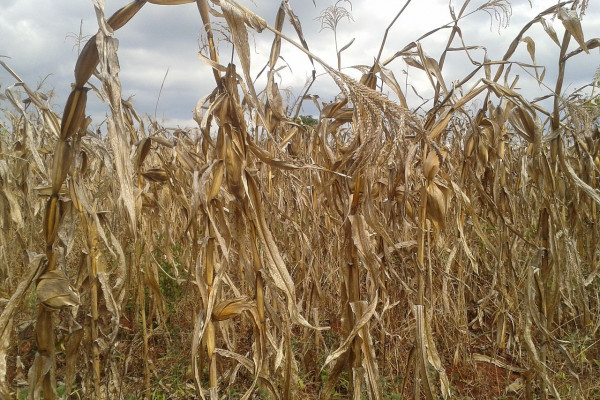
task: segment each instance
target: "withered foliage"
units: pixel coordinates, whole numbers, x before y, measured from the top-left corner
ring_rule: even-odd
[[[565,68],[575,58],[591,59],[600,39],[586,38],[580,23],[588,2],[568,1],[552,5],[523,28],[500,60],[489,60],[484,47],[467,45],[459,25],[473,9],[508,23],[510,4],[502,0],[450,9],[451,23],[409,43],[383,62],[380,53],[358,81],[341,72],[341,51],[336,46],[338,65],[332,68],[309,50],[300,22],[287,1],[282,2],[274,25],[232,0],[196,0],[208,47],[200,57],[211,66],[216,88],[199,101],[193,116],[199,127],[173,130],[143,119],[121,95],[115,31],[127,23],[146,2],[136,0],[105,19],[103,1],[93,0],[100,28],[83,49],[76,63],[74,85],[61,117],[52,112],[45,94],[31,89],[4,63],[16,82],[5,89],[0,152],[0,397],[54,398],[58,396],[93,398],[169,397],[236,398],[400,398],[598,398],[600,369],[600,248],[598,226],[600,199],[599,101],[563,91]],[[276,80],[282,40],[295,45],[340,88],[336,100],[321,107],[314,125],[299,117],[299,102],[317,98],[308,91],[294,104],[287,104]],[[525,70],[546,86],[544,67],[536,65],[536,45],[555,48],[559,74],[548,93],[547,110],[518,89],[516,70]],[[430,109],[410,110],[394,71],[402,61],[431,83]],[[274,38],[266,69],[266,86],[257,88],[252,77],[249,29]],[[92,89],[107,103],[106,135],[91,131],[85,107],[92,75],[101,82]],[[226,27],[240,65],[221,63],[212,30],[215,23]],[[473,66],[460,81],[445,82],[444,63],[451,52],[463,55]],[[185,371],[176,379],[168,376],[164,361],[177,346],[185,346]],[[426,53],[421,39],[450,32],[445,47],[437,59]],[[527,32],[541,25],[548,39],[537,44]],[[495,381],[482,390],[471,385],[480,373]],[[532,64],[512,59],[518,47],[526,47]],[[342,1],[326,11],[351,18]],[[555,16],[564,24],[562,39],[548,21]],[[191,0],[152,0],[147,3],[172,5],[195,2]],[[297,38],[283,35],[284,23],[291,23]]]

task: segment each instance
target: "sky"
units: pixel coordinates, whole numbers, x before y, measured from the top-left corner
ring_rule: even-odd
[[[199,59],[198,54],[203,41],[203,30],[196,4],[172,6],[146,4],[130,22],[113,34],[119,41],[118,57],[121,69],[122,97],[131,100],[139,114],[154,117],[165,126],[176,127],[196,126],[191,114],[198,100],[212,91],[215,85],[210,68]],[[97,32],[98,27],[92,0],[1,0],[0,12],[0,57],[31,87],[54,92],[49,104],[60,115],[69,92],[78,51],[77,36],[89,37]],[[342,19],[338,24],[337,37],[339,49],[354,39],[351,46],[342,53],[342,71],[354,77],[361,76],[355,66],[372,64],[377,55],[385,30],[406,2],[402,0],[355,0],[337,2],[351,13],[352,19]],[[481,10],[460,23],[465,44],[485,46],[489,60],[500,59],[521,28],[543,10],[555,4],[556,0],[513,0],[509,26]],[[382,55],[383,61],[427,32],[451,21],[449,4],[458,12],[464,1],[432,0],[413,0],[391,28]],[[322,29],[317,18],[322,11],[334,4],[334,0],[289,0],[289,4],[299,18],[310,50],[333,67],[337,65],[334,36],[332,30]],[[285,89],[291,104],[300,93],[313,68],[305,55],[291,45],[284,42],[278,67],[282,67],[277,80],[280,89]],[[572,90],[590,82],[600,66],[600,52],[597,48],[573,58],[567,64],[564,89]],[[536,41],[536,64],[547,66],[545,82],[553,88],[557,72],[558,46],[552,42],[539,23],[527,33]],[[412,108],[422,102],[406,84],[410,83],[425,98],[428,94],[428,82],[425,75],[399,58],[388,65],[405,90]],[[252,76],[256,76],[267,63],[274,35],[266,30],[261,33],[250,32]],[[474,68],[466,59],[463,52],[449,55],[444,68],[446,83],[461,79]],[[600,1],[591,0],[582,21],[585,40],[600,36]],[[241,4],[263,17],[273,27],[280,0],[239,0]],[[320,96],[320,101],[331,101],[339,91],[329,77],[318,67],[318,78],[310,92]],[[443,30],[421,41],[422,48],[428,56],[438,59],[448,38],[449,30]],[[529,99],[549,92],[540,88],[525,70],[515,66],[512,73],[520,75],[519,85]],[[108,109],[92,94],[87,111],[96,125],[102,122]],[[231,47],[218,32],[221,62],[226,65],[231,58]],[[0,67],[0,94],[15,83],[15,79]],[[128,2],[119,0],[105,0],[105,10],[107,17]],[[532,63],[525,43],[521,43],[515,55],[518,61]],[[561,39],[564,32],[561,22],[550,15],[547,19]],[[300,114],[314,114],[319,113],[311,102],[306,102]],[[287,20],[282,31],[297,41],[297,36]],[[473,0],[466,10],[474,10],[485,2]],[[256,81],[257,90],[263,89],[264,75]],[[484,51],[475,49],[472,54],[481,60]],[[90,82],[98,87],[98,79],[92,78]],[[573,40],[570,50],[578,47]]]

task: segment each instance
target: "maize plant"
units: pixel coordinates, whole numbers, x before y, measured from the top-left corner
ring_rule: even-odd
[[[472,13],[487,13],[507,25],[512,5],[506,0],[450,7],[450,22],[393,50],[385,43],[389,32],[401,23],[408,0],[389,23],[378,51],[354,76],[344,68],[342,54],[351,44],[338,48],[337,25],[353,18],[340,0],[321,14],[320,21],[334,32],[337,65],[331,66],[309,48],[301,23],[288,1],[283,1],[272,24],[234,0],[135,0],[106,19],[103,1],[93,0],[99,31],[87,41],[74,65],[74,83],[61,116],[51,110],[46,94],[30,88],[4,61],[0,63],[15,81],[3,91],[0,150],[0,398],[276,398],[363,399],[418,398],[599,398],[600,363],[600,248],[598,226],[600,199],[600,111],[597,95],[570,91],[564,75],[571,62],[596,62],[600,39],[587,37],[581,25],[589,2],[575,0],[552,4],[523,27],[499,59],[490,59],[484,46],[469,44],[460,27]],[[131,101],[122,99],[117,42],[119,31],[141,8],[196,3],[205,44],[198,54],[215,89],[200,96],[193,113],[195,128],[170,128],[138,113]],[[314,68],[302,94],[293,100],[281,90],[282,48],[298,49]],[[536,64],[536,43],[528,33],[534,28],[543,31],[542,45],[556,49],[557,74],[554,83],[545,78],[545,67]],[[396,79],[403,67],[429,84],[426,102],[411,109],[411,90]],[[100,96],[107,108],[105,132],[96,131],[85,110],[89,94]],[[516,70],[524,71],[547,90],[545,103],[520,90]],[[462,56],[473,67],[451,83],[447,56]],[[251,50],[249,33],[273,40],[268,58],[262,59]],[[318,102],[319,82],[333,82],[339,93],[330,103]],[[445,45],[439,54],[427,53],[424,39],[443,36]],[[315,119],[299,115],[304,103],[312,99],[319,114]],[[230,57],[219,43],[223,35],[235,55]],[[555,17],[562,25],[562,39],[550,22]],[[519,59],[517,49],[524,48],[531,60]]]

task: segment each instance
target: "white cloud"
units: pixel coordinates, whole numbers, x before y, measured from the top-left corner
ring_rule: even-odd
[[[198,59],[199,37],[202,32],[201,20],[195,4],[176,6],[159,6],[147,3],[130,22],[114,34],[119,40],[119,55],[124,98],[132,95],[138,113],[153,115],[164,74],[169,69],[156,114],[174,121],[191,121],[191,111],[199,98],[211,91],[215,84],[210,69]],[[35,86],[48,75],[45,87],[57,91],[56,108],[61,110],[73,80],[73,70],[77,56],[72,35],[78,32],[82,20],[84,35],[95,34],[97,25],[92,3],[76,0],[58,0],[51,2],[34,0],[4,1],[0,7],[0,55],[12,57],[4,60],[31,86]],[[354,0],[352,4],[353,21],[341,20],[338,31],[338,45],[343,46],[354,38],[355,42],[342,55],[343,67],[371,64],[377,55],[386,28],[405,2],[388,0]],[[459,25],[467,45],[485,45],[490,59],[500,59],[510,43],[524,25],[551,4],[546,1],[532,1],[533,8],[525,1],[514,2],[509,26],[498,33],[498,22],[484,13],[471,16]],[[412,2],[391,29],[382,56],[383,60],[430,30],[451,21],[447,0],[423,0]],[[321,30],[316,18],[333,0],[316,0],[316,8],[311,0],[290,0],[290,4],[300,19],[310,50],[333,66],[337,65],[333,35],[330,30]],[[289,88],[298,96],[312,68],[305,54],[284,42],[280,53],[289,66],[279,72],[278,82],[281,88]],[[559,50],[538,24],[527,33],[536,40],[536,61],[547,66],[548,85],[553,88]],[[573,88],[590,81],[599,65],[598,48],[589,55],[581,55],[570,60],[567,66],[565,84]],[[256,75],[267,61],[274,36],[271,32],[251,33],[252,74]],[[474,68],[462,53],[448,54],[444,69],[448,84],[463,77]],[[593,3],[589,7],[582,23],[586,39],[600,36],[600,4]],[[254,1],[242,0],[242,4],[264,17],[272,26],[280,3],[275,0]],[[445,46],[450,30],[445,29],[421,41],[425,53],[437,60]],[[322,100],[330,100],[338,90],[327,76],[320,76],[310,92],[320,94]],[[409,68],[410,79],[424,95],[428,93],[426,76],[414,68]],[[523,69],[513,66],[513,73],[521,75],[520,86],[533,91],[538,87]],[[399,58],[389,65],[401,85],[405,79],[406,64]],[[515,54],[517,60],[527,63],[532,62],[523,42]],[[100,121],[104,112],[102,106],[92,103],[87,111]],[[3,88],[15,82],[4,70],[0,70],[0,82]],[[283,32],[298,42],[297,36],[286,19]],[[222,64],[228,64],[231,48],[225,46],[220,55]],[[564,31],[560,21],[549,18],[561,39]],[[107,16],[125,3],[107,2]],[[482,61],[482,50],[473,50],[473,56]],[[457,13],[463,2],[452,1]],[[346,67],[345,72],[357,77],[358,73]],[[480,1],[469,5],[470,10],[480,5]],[[416,101],[416,97],[409,90],[406,95]],[[457,36],[452,46],[461,45]],[[314,112],[314,107],[307,105],[308,112]],[[574,40],[569,49],[577,48]],[[323,68],[317,67],[317,73],[322,74]],[[278,66],[286,66],[280,60]]]

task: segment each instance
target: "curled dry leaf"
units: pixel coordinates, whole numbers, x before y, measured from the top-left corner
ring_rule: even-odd
[[[587,53],[590,53],[585,42],[583,31],[581,26],[581,22],[575,10],[571,10],[561,7],[558,11],[557,15],[560,20],[565,28],[575,39],[581,48],[583,50]]]
[[[424,175],[427,180],[432,180],[437,174],[439,170],[440,166],[440,160],[438,155],[436,151],[430,150],[428,154],[423,165],[423,171]]]
[[[212,316],[213,320],[218,321],[222,321],[233,318],[239,315],[243,312],[251,309],[256,307],[254,302],[250,301],[248,297],[241,297],[241,298],[230,300],[225,300],[217,303],[213,309]]]
[[[164,169],[160,168],[152,168],[142,172],[142,176],[146,179],[153,182],[164,182],[168,180],[169,179],[169,175],[168,174]]]
[[[47,202],[46,207],[46,211],[44,215],[44,234],[47,244],[51,244],[55,241],[57,234],[61,215],[59,214],[61,213],[60,209],[61,203],[57,195],[53,195]]]
[[[427,217],[437,226],[443,229],[445,228],[446,215],[450,198],[452,192],[448,187],[436,182],[432,182],[427,187]]]
[[[80,127],[85,118],[85,110],[87,102],[87,93],[89,88],[78,87],[72,90],[70,94],[64,109],[61,127],[60,139],[63,141],[73,136]]]
[[[45,306],[53,310],[69,307],[78,306],[80,303],[79,293],[71,286],[68,278],[62,270],[57,269],[44,273],[39,279],[36,288],[36,293],[39,301]]]
[[[560,43],[557,35],[556,32],[550,22],[545,18],[541,17],[540,19],[540,23],[541,23],[545,31],[555,44],[560,47]]]
[[[475,148],[475,140],[473,135],[469,135],[467,139],[466,140],[464,150],[464,157],[467,158],[471,157]]]

